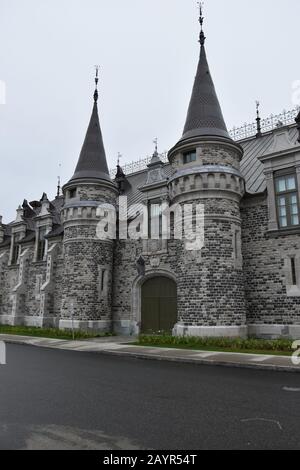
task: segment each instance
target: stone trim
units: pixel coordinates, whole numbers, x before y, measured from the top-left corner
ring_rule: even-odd
[[[265,339],[289,338],[296,339],[294,340],[300,339],[300,325],[287,325],[269,324],[271,325],[263,324],[248,324],[248,333],[250,337],[255,337]]]
[[[46,279],[45,283],[41,286],[40,295],[40,315],[43,320],[42,326],[48,326],[48,322],[49,316],[49,311],[51,308],[52,296],[54,291],[55,285],[55,281],[53,278],[54,265],[57,258],[58,249],[58,245],[54,243],[48,251],[47,260],[46,275]],[[50,323],[53,323],[52,319]]]
[[[287,297],[300,297],[300,254],[298,250],[291,249],[287,252],[282,253],[282,257],[284,261],[284,271],[286,283],[286,287]],[[293,283],[293,276],[291,262],[292,257],[295,259],[295,267],[297,284],[295,286]]]
[[[12,292],[12,313],[13,325],[21,324],[20,323],[24,317],[24,312],[25,308],[24,303],[24,299],[26,291],[26,266],[25,264],[30,252],[27,248],[20,256],[18,279],[18,284],[14,288]]]
[[[185,326],[179,323],[174,326],[173,335],[176,336],[184,336],[207,337],[216,337],[239,338],[246,338],[248,333],[248,326],[217,326],[213,327],[201,326]]]
[[[47,327],[53,328],[57,327],[57,319],[54,317],[34,316],[26,316],[24,319],[24,324],[25,326],[36,327],[40,328]]]
[[[112,326],[112,322],[103,320],[104,321],[87,321],[81,320],[83,321],[75,320],[75,318],[73,322],[69,319],[63,319],[59,320],[59,328],[62,329],[72,329],[74,325],[74,330],[88,330],[104,332],[111,332]]]

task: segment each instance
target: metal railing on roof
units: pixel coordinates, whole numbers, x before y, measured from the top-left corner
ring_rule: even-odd
[[[281,127],[295,123],[295,119],[300,109],[296,107],[296,108],[289,111],[284,111],[277,115],[272,115],[265,119],[261,119],[261,129],[262,133],[266,133],[275,129]],[[237,128],[235,126],[229,133],[233,140],[238,141],[255,136],[257,132],[257,122],[251,123],[246,123],[242,126]]]
[[[125,175],[132,174],[146,169],[152,158],[152,156],[149,156],[144,158],[140,158],[139,160],[130,162],[123,165],[122,166],[123,172],[124,170]],[[165,163],[169,162],[168,161],[167,152],[166,152],[159,154],[160,159]],[[110,172],[111,177],[113,178],[117,175],[116,174],[117,169],[111,169]]]
[[[270,117],[261,120],[261,129],[262,133],[268,132],[280,127],[293,124],[299,112],[299,107],[297,107],[289,111],[284,110],[281,114],[273,115],[273,113]],[[239,141],[256,136],[257,130],[257,122],[247,123],[240,127],[235,127],[228,132],[234,141]],[[122,165],[122,168],[126,176],[146,169],[151,160],[151,156],[150,156]],[[167,151],[159,155],[161,160],[165,163],[168,163]],[[111,169],[110,174],[113,179],[116,175],[116,169]]]

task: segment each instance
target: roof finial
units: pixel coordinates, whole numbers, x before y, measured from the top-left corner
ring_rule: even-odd
[[[154,155],[158,155],[158,138],[156,137],[153,141],[153,142],[155,145],[155,150]]]
[[[200,34],[199,41],[201,46],[204,46],[206,37],[205,36],[203,29],[204,18],[203,13],[203,9],[204,3],[203,1],[199,1],[198,4],[200,12],[199,21],[201,29]]]
[[[257,124],[257,132],[256,137],[258,138],[262,136],[261,122],[260,111],[260,102],[258,101],[256,101],[256,112],[257,116],[256,120]]]
[[[120,164],[120,160],[122,157],[122,155],[119,151],[118,153],[117,165],[119,168]]]
[[[96,70],[95,85],[94,99],[95,103],[97,103],[99,95],[98,90],[99,74],[99,72],[100,66],[96,65],[95,68]]]
[[[57,198],[59,198],[61,194],[61,178],[60,174],[57,178],[58,183],[57,186]],[[61,166],[63,165],[59,164],[59,174],[61,170]]]

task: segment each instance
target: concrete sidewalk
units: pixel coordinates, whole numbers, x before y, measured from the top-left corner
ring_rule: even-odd
[[[23,336],[0,334],[0,340],[8,343],[26,345],[54,349],[58,349],[81,352],[89,352],[142,359],[158,360],[199,365],[211,365],[246,368],[268,370],[274,370],[292,372],[300,372],[300,365],[294,365],[291,356],[280,356],[217,352],[151,347],[136,346],[132,344],[136,339],[125,337],[111,337],[79,341],[74,341]]]

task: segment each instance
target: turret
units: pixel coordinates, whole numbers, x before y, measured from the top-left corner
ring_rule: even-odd
[[[184,210],[185,205],[193,205],[194,217],[198,209],[198,216],[204,212],[204,230],[199,239],[204,235],[204,246],[201,250],[202,243],[189,244],[186,239],[178,249],[178,312],[179,320],[174,333],[207,336],[240,336],[246,334],[246,318],[242,266],[240,201],[244,193],[244,180],[240,172],[240,164],[243,154],[242,148],[230,138],[209,69],[205,47],[205,36],[203,30],[202,6],[200,12],[200,56],[195,81],[182,137],[170,151],[168,156],[174,172],[168,184],[171,204],[180,204]],[[200,228],[203,222],[195,220],[194,227],[197,222]]]
[[[112,326],[111,307],[112,283],[113,249],[114,240],[99,238],[97,227],[106,216],[106,211],[102,207],[115,206],[118,192],[117,186],[112,181],[109,174],[98,113],[98,70],[97,68],[96,85],[92,114],[77,166],[73,176],[63,188],[65,204],[62,210],[64,229],[64,259],[65,271],[63,281],[63,294],[60,325],[61,328],[71,328],[90,329],[100,331],[110,331]]]

